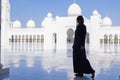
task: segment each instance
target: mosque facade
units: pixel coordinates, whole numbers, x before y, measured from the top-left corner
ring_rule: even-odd
[[[15,22],[10,21],[10,5],[9,0],[2,0],[2,11],[1,16],[2,14],[1,21],[1,45],[4,46],[4,47],[9,45],[9,43],[24,43],[28,42],[33,43],[44,43],[45,47],[44,45],[45,48],[52,47],[53,44],[56,44],[58,48],[65,48],[62,46],[65,46],[67,42],[68,43],[73,43],[74,38],[74,34],[76,26],[76,19],[78,15],[82,15],[82,11],[80,7],[77,3],[72,3],[68,8],[68,15],[66,16],[60,17],[62,16],[57,16],[54,18],[53,19],[52,13],[49,12],[46,16],[42,22],[40,26],[41,26],[40,28],[36,28],[36,24],[34,20],[30,19],[26,24],[26,28],[24,28],[23,29],[22,24],[19,20],[13,21]],[[87,43],[91,44],[91,47],[96,47],[96,45],[103,44],[120,44],[120,26],[112,26],[112,20],[107,16],[103,18],[101,16],[97,10],[93,10],[92,14],[89,19],[84,16],[84,22],[87,28],[86,44]]]

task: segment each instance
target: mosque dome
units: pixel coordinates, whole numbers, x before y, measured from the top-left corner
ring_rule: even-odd
[[[47,15],[48,18],[52,18],[52,13],[50,11]]]
[[[111,26],[112,24],[112,22],[110,18],[109,17],[105,17],[103,20],[103,25],[106,26]]]
[[[22,26],[20,21],[18,20],[17,20],[13,22],[13,27],[16,28],[21,28]]]
[[[61,17],[58,16],[56,16],[55,19],[57,20]]]
[[[75,3],[74,3],[70,5],[68,9],[68,16],[76,16],[81,15],[81,9],[79,5]]]
[[[27,28],[35,28],[36,24],[35,23],[32,19],[28,21],[27,24]]]
[[[94,10],[93,13],[93,15],[99,15],[98,11],[96,10]]]

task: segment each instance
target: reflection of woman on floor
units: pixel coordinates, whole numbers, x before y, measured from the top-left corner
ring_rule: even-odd
[[[88,74],[92,74],[91,78],[94,78],[95,71],[93,70],[87,58],[86,59],[85,45],[86,30],[86,26],[84,24],[84,20],[82,16],[78,16],[76,22],[77,20],[77,26],[75,31],[75,35],[73,47],[73,65],[75,76],[79,76],[82,77],[84,73]]]

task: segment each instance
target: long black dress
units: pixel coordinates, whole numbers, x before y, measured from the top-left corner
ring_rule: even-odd
[[[73,47],[73,65],[74,73],[83,73],[81,74],[85,73],[90,74],[88,73],[93,73],[94,71],[91,66],[87,58],[86,57],[86,53],[85,48],[82,50],[80,50],[80,46],[85,46],[85,42],[86,32],[86,26],[83,24],[79,25],[78,25],[75,31],[75,35]]]

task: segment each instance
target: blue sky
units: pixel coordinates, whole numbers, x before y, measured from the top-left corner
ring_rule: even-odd
[[[11,8],[11,21],[15,21],[17,19],[21,21],[23,26],[25,26],[27,22],[29,19],[33,19],[36,23],[37,26],[40,27],[41,22],[47,14],[49,12],[51,12],[53,15],[53,17],[58,16],[67,16],[67,12],[68,8],[74,1],[75,0],[10,0]],[[112,20],[114,26],[120,26],[120,0],[76,0],[76,3],[81,7],[82,11],[82,15],[83,15],[88,18],[90,18],[90,16],[95,8],[101,15],[103,19],[105,16],[109,16]]]

